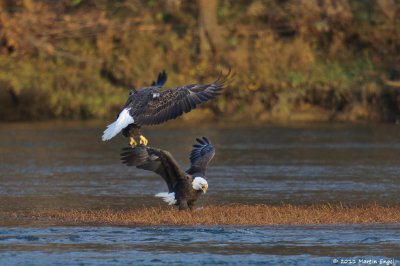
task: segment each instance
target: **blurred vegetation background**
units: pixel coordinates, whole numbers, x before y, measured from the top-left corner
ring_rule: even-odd
[[[121,0],[117,1],[95,0],[0,0],[0,121],[37,120],[58,118],[73,119],[113,118],[131,90],[150,83],[163,68],[169,73],[168,87],[192,83],[212,81],[221,69],[226,72],[230,67],[235,73],[235,77],[221,97],[193,113],[190,119],[207,118],[255,121],[396,121],[400,119],[400,0],[366,0],[362,1],[340,0],[201,0],[193,1],[175,0],[161,1]]]

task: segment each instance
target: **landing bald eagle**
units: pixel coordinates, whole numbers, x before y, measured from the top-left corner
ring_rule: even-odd
[[[186,171],[182,170],[171,154],[167,151],[154,148],[142,145],[139,145],[134,148],[130,147],[124,148],[121,154],[121,159],[123,163],[129,166],[135,166],[138,168],[152,171],[160,175],[166,181],[168,188],[168,192],[159,193],[154,196],[161,198],[170,205],[177,205],[182,210],[192,209],[194,204],[202,193],[206,193],[208,187],[208,183],[205,176],[207,166],[215,154],[215,149],[211,143],[206,137],[196,138],[197,142],[194,146],[190,154],[191,167]]]
[[[131,91],[127,101],[120,111],[115,122],[107,126],[107,128],[104,132],[102,138],[103,141],[109,140],[122,131],[123,135],[130,138],[130,144],[134,147],[137,143],[134,137],[136,129],[139,136],[139,144],[147,145],[148,141],[141,133],[140,129],[142,125],[153,125],[162,123],[168,120],[173,119],[196,108],[198,104],[202,103],[214,98],[221,93],[222,88],[228,79],[230,72],[224,76],[220,75],[215,82],[203,85],[197,84],[187,85],[166,90],[160,90],[167,80],[167,73],[164,71],[158,74],[157,80],[153,82],[150,87],[144,87],[136,91]]]

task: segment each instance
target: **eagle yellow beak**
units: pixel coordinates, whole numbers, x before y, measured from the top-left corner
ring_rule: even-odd
[[[206,193],[208,186],[206,185],[202,185],[202,190],[204,194]]]

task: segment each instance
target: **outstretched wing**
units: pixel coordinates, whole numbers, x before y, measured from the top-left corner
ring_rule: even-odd
[[[134,115],[136,123],[140,125],[149,125],[158,124],[176,118],[184,113],[186,113],[197,107],[198,104],[202,103],[214,98],[221,93],[223,87],[229,76],[229,72],[227,75],[220,77],[213,83],[202,85],[195,84],[162,91],[158,94],[153,96],[148,102],[144,108]]]
[[[206,137],[201,137],[203,138],[196,138],[197,142],[197,143],[193,145],[193,148],[190,154],[190,158],[191,166],[187,171],[187,173],[192,175],[196,173],[199,173],[203,175],[201,176],[205,176],[206,168],[209,162],[211,161],[215,154],[215,149],[211,143]]]
[[[128,147],[123,149],[123,151],[121,154],[121,159],[123,163],[129,166],[135,166],[138,168],[147,170],[152,171],[160,175],[164,179],[168,186],[169,192],[172,192],[175,185],[179,179],[186,175],[185,174],[172,156],[168,151],[161,150],[141,145],[134,148]]]
[[[164,85],[166,83],[167,79],[167,74],[164,69],[163,71],[158,74],[157,80],[152,82],[151,85],[151,86],[155,86],[160,87]]]

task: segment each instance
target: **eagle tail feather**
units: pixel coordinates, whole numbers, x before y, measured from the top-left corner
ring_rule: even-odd
[[[163,192],[156,194],[155,197],[159,197],[163,199],[164,202],[168,203],[168,205],[172,205],[176,204],[175,194],[174,192],[170,193],[166,192]]]
[[[129,109],[124,108],[121,112],[118,117],[116,121],[115,121],[111,124],[107,126],[107,128],[104,132],[102,138],[103,142],[110,139],[117,135],[121,130],[134,122],[134,121],[133,117],[129,114]]]

